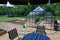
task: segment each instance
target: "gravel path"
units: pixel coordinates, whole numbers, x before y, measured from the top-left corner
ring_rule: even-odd
[[[31,28],[27,27],[28,28],[22,28],[21,25],[17,24],[8,23],[4,22],[0,22],[0,28],[5,30],[9,31],[15,28],[17,29],[19,36],[21,39],[24,35],[25,34],[30,33],[36,30],[35,28]],[[9,40],[8,34],[6,34],[2,36],[1,35],[0,40]],[[4,37],[4,38],[3,39],[3,37]],[[15,40],[16,40],[16,39],[15,38]]]
[[[35,28],[29,28],[31,27],[23,28],[22,29],[21,24],[15,24],[4,22],[0,22],[0,28],[3,29],[7,30],[8,31],[15,28],[17,29],[19,36],[21,39],[24,35],[25,34],[30,33],[36,30]],[[53,40],[60,40],[60,32],[58,30],[58,32],[51,30],[45,30],[47,34],[47,37],[48,35],[50,39]],[[4,35],[0,37],[0,40],[9,40],[8,34],[7,33],[5,34]],[[14,39],[17,40],[17,39],[18,38]],[[45,25],[48,26],[50,25]]]

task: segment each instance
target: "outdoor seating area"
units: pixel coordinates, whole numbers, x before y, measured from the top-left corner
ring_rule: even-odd
[[[60,0],[1,0],[0,5],[0,40],[60,40]],[[6,2],[3,2],[4,1]]]

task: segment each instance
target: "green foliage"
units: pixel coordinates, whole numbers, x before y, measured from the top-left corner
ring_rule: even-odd
[[[10,7],[11,8],[4,6],[3,8],[1,5],[0,10],[0,15],[6,15],[7,12],[9,12],[14,16],[25,16],[31,11],[35,8],[35,5],[19,5],[14,8]]]
[[[60,14],[60,3],[57,3],[48,5],[46,4],[41,6],[44,6],[46,9],[54,11],[54,12],[58,17]]]
[[[3,7],[4,6],[0,6],[0,15],[6,15],[7,12],[12,12],[10,13],[14,16],[25,16],[31,11],[37,7],[39,5],[33,5],[27,4],[29,5],[18,5],[14,8],[9,8],[5,6]],[[49,10],[53,10],[55,14],[60,16],[60,3],[56,3],[54,4],[46,5],[48,4],[40,5],[47,9]]]

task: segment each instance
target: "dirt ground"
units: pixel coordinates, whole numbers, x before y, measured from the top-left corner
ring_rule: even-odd
[[[15,28],[17,29],[20,39],[21,38],[26,34],[36,31],[36,28],[26,27],[27,28],[23,28],[22,29],[21,24],[18,24],[6,22],[0,22],[0,28],[5,30],[9,31]],[[53,30],[45,30],[47,34],[48,37],[52,40],[60,40],[60,32],[58,30],[57,32]],[[5,34],[1,36],[0,35],[0,40],[9,40],[9,36],[7,32],[6,34]],[[52,25],[49,24],[50,25],[46,24],[48,25],[46,25],[47,27]],[[14,39],[17,40],[17,39],[18,38]],[[58,22],[60,22],[59,20]]]
[[[22,38],[25,34],[30,33],[36,30],[35,28],[29,28],[31,27],[23,28],[20,26],[22,25],[10,23],[2,22],[0,22],[0,28],[5,30],[9,31],[15,28],[17,29],[19,37]],[[9,36],[7,32],[6,34],[5,34],[1,36],[0,35],[0,40],[9,40]],[[16,38],[15,40],[17,40]]]

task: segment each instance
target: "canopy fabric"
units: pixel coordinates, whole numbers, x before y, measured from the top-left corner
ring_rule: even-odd
[[[14,5],[11,5],[7,0],[7,2],[6,6],[9,7],[14,7]]]
[[[37,15],[41,13],[41,12],[45,12],[46,11],[45,8],[44,8],[40,6],[39,6],[36,8],[27,15]]]

